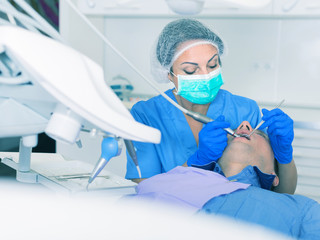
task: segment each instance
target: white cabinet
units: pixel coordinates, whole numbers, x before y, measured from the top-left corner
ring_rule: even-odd
[[[169,8],[164,0],[78,0],[78,8],[84,13],[88,15],[97,15],[120,16],[134,16],[165,15],[174,14]]]
[[[205,0],[204,7],[200,14],[195,16],[216,17],[224,16],[229,17],[275,17],[310,16],[320,16],[320,0],[273,0],[268,4],[261,8],[251,8],[240,4],[230,3],[229,1],[221,0]],[[88,15],[126,16],[180,16],[173,12],[168,6],[165,0],[77,0],[79,9],[84,13]]]
[[[96,15],[119,16],[165,16],[180,16],[173,12],[168,6],[165,0],[78,0],[78,6],[80,10],[84,13],[88,15]],[[259,9],[254,9],[239,5],[240,4],[233,4],[223,0],[206,0],[202,11],[199,16],[210,16],[233,15],[271,15],[273,10],[273,1],[270,1],[270,3],[264,7]]]
[[[239,4],[230,3],[230,2],[223,0],[206,0],[202,12],[198,15],[201,16],[209,16],[213,17],[226,16],[232,16],[236,17],[245,16],[265,16],[272,15],[273,9],[273,1],[270,1],[270,3],[263,7],[258,9],[249,7],[243,6]]]
[[[320,18],[320,1],[318,0],[274,0],[274,15],[289,16],[299,16],[303,15],[310,16],[319,16]]]

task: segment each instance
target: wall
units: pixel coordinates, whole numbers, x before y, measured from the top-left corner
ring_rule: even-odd
[[[310,8],[312,1],[299,1],[296,5],[286,8],[282,5],[291,1],[278,0],[260,11],[230,8],[223,6],[217,11],[212,3],[208,4],[203,14],[196,16],[199,20],[211,27],[221,35],[227,44],[229,52],[223,59],[223,74],[225,81],[223,88],[227,89],[236,94],[242,95],[256,100],[261,107],[273,108],[282,98],[286,99],[282,109],[286,112],[296,121],[315,121],[320,122],[320,95],[317,91],[320,87],[320,14],[316,8]],[[152,1],[153,6],[147,1],[139,0],[125,1],[140,4],[130,6],[125,9],[120,5],[120,1],[92,1],[98,4],[107,4],[103,8],[89,9],[85,4],[85,0],[74,1],[85,11],[89,18],[132,63],[150,79],[150,50],[158,34],[165,24],[179,17],[168,9],[163,0]],[[135,94],[148,94],[152,95],[157,94],[148,84],[108,47],[104,45],[80,19],[61,2],[61,33],[69,41],[70,45],[86,54],[104,67],[106,80],[109,84],[113,77],[120,74],[130,80],[134,87]],[[73,147],[58,145],[57,150],[68,157],[95,163],[100,153],[100,139],[92,139],[83,134],[84,145],[82,150]],[[123,176],[125,169],[125,157],[123,153],[119,158],[113,159],[106,167]],[[165,90],[170,85],[163,85],[159,88]]]
[[[227,55],[223,59],[223,74],[225,81],[224,88],[234,93],[254,99],[262,106],[273,106],[282,99],[286,99],[285,103],[293,118],[299,120],[320,121],[320,95],[318,94],[320,70],[320,56],[319,51],[320,32],[313,29],[319,29],[320,19],[303,19],[255,18],[241,18],[237,19],[229,18],[215,18],[201,17],[200,20],[218,32],[226,42],[229,50]],[[174,18],[152,18],[134,17],[116,18],[108,17],[105,21],[105,30],[106,34],[119,50],[125,53],[127,58],[132,62],[150,78],[150,48],[164,25]],[[134,86],[136,93],[144,93],[157,94],[150,86],[118,57],[114,54],[110,48],[106,47],[106,58],[105,62],[106,80],[110,82],[113,77],[120,74],[129,79]]]

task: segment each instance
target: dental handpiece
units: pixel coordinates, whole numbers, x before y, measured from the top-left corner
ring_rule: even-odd
[[[206,124],[210,122],[215,121],[209,117],[204,115],[200,113],[189,110],[188,111],[186,114],[196,120],[202,123]],[[237,134],[230,128],[224,128],[225,131],[229,134],[234,137],[239,137],[241,136]]]
[[[139,176],[140,179],[141,177],[141,173],[138,163],[136,152],[133,144],[132,141],[125,139],[124,138],[124,142],[127,150],[135,165],[137,169]]]

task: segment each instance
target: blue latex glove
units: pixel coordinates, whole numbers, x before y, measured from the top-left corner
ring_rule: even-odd
[[[221,157],[224,150],[227,145],[227,132],[222,128],[226,128],[230,127],[230,123],[226,122],[224,116],[220,115],[215,121],[207,123],[202,129],[199,133],[199,146],[197,151],[188,159],[187,164],[189,166],[193,165],[198,166],[203,166],[215,161],[216,161]]]
[[[261,126],[260,129],[268,127],[267,131],[274,154],[277,161],[282,164],[287,164],[291,162],[293,157],[293,151],[292,144],[294,137],[293,124],[293,120],[286,114],[280,109],[277,108],[270,111],[266,109],[262,109],[263,118],[261,119],[265,121]]]

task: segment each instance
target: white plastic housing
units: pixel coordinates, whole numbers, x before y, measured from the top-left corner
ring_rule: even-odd
[[[166,1],[168,5],[175,13],[183,15],[192,15],[200,13],[202,11],[204,4],[205,1],[203,0],[166,0]]]
[[[120,100],[106,84],[104,80],[103,71],[101,67],[90,59],[82,54],[71,48],[45,36],[28,31],[21,28],[9,26],[0,26],[0,46],[3,46],[8,56],[20,65],[21,69],[29,75],[31,79],[39,84],[61,103],[78,115],[99,128],[104,131],[126,139],[147,142],[160,143],[161,134],[159,130],[147,126],[135,121],[129,112]]]
[[[73,144],[79,137],[80,132],[82,124],[81,125],[82,119],[75,114],[69,109],[68,109],[61,105],[58,105],[50,119],[48,124],[45,130],[45,133],[52,138],[57,140],[61,142],[64,142],[69,144]]]

